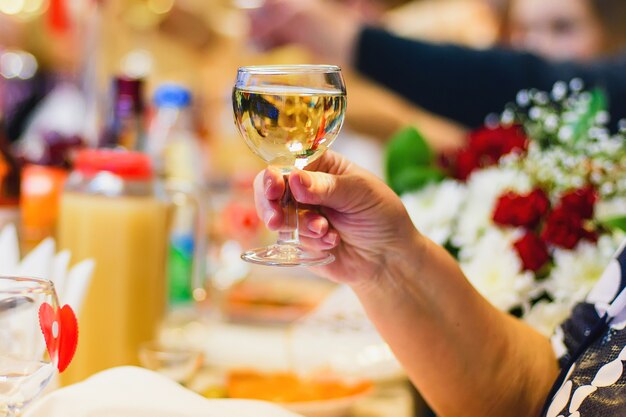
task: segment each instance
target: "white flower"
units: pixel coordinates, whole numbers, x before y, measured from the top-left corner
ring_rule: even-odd
[[[504,233],[497,229],[493,228],[486,232],[475,245],[463,248],[459,255],[461,267],[468,279],[477,290],[494,305],[502,310],[507,311],[514,307],[525,304],[533,287],[533,273],[522,271],[522,264],[517,254],[512,247],[512,242],[515,238],[516,233]]]
[[[402,199],[413,222],[420,232],[421,232],[439,245],[443,244],[450,238],[454,224],[460,208],[464,201],[466,193],[466,187],[462,184],[453,180],[447,180],[439,184],[432,184],[415,193],[405,194]]]
[[[555,265],[549,277],[544,281],[543,286],[555,300],[574,303],[584,299],[600,277],[608,264],[616,248],[616,244],[612,236],[602,236],[596,244],[584,241],[578,244],[576,248],[572,250],[555,249],[553,256]]]
[[[547,337],[553,335],[556,328],[567,319],[571,312],[572,304],[567,302],[556,302],[540,301],[532,307],[528,313],[524,315],[523,320],[538,331]]]
[[[619,197],[608,200],[602,200],[598,202],[595,208],[595,217],[600,220],[604,220],[616,217],[626,216],[626,197]]]
[[[462,247],[473,244],[492,223],[491,219],[497,198],[507,190],[523,193],[530,191],[531,183],[527,175],[515,169],[494,167],[478,171],[472,174],[467,183],[468,191],[465,205],[461,206],[456,233],[451,239],[456,247]]]

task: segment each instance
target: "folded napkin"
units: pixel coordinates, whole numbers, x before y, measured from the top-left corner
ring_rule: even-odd
[[[27,409],[23,417],[298,417],[298,415],[266,402],[250,400],[209,400],[190,391],[161,375],[141,368],[131,367],[120,367],[104,371],[91,377],[83,382],[58,390],[44,397]]]
[[[80,313],[91,279],[95,265],[94,261],[90,259],[80,262],[69,268],[71,254],[67,251],[56,252],[56,244],[52,238],[45,239],[35,248],[21,259],[20,255],[18,234],[16,228],[12,223],[0,229],[0,276],[32,277],[51,280],[54,284],[61,304],[69,304],[74,310],[77,315]]]

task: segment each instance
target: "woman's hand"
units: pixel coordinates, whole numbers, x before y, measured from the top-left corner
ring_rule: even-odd
[[[318,172],[294,170],[289,177],[289,183],[294,198],[308,210],[300,210],[299,229],[302,244],[317,250],[330,250],[336,257],[335,262],[323,267],[316,268],[316,272],[334,281],[354,285],[379,279],[400,252],[408,249],[412,242],[417,242],[418,234],[400,200],[390,188],[377,178],[363,169],[357,167],[336,153],[329,151],[311,165]],[[284,218],[280,204],[280,200],[285,190],[285,184],[282,174],[276,169],[269,168],[257,176],[255,182],[255,199],[259,215],[270,229],[277,230],[283,226]]]
[[[331,250],[337,259],[332,264],[317,268],[317,272],[335,281],[349,284],[358,296],[370,318],[402,364],[413,382],[438,415],[443,417],[454,416],[477,417],[505,415],[515,417],[537,416],[558,371],[553,353],[548,340],[523,323],[497,310],[478,294],[466,279],[454,259],[444,250],[419,234],[413,226],[399,198],[382,182],[335,153],[327,152],[309,168],[317,171],[293,171],[288,178],[293,197],[309,209],[301,214],[299,230],[304,244],[316,249]],[[268,169],[255,178],[255,192],[257,211],[270,229],[280,229],[284,220],[279,201],[285,189],[285,181],[278,170]]]

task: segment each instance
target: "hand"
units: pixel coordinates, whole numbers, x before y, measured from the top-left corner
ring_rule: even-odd
[[[318,273],[335,281],[349,284],[358,296],[368,315],[406,370],[413,383],[439,416],[537,415],[558,372],[556,359],[548,340],[525,324],[498,310],[481,297],[466,279],[456,262],[446,251],[419,234],[412,224],[399,198],[381,181],[333,152],[328,151],[307,169],[318,171],[293,171],[287,179],[295,200],[311,208],[318,207],[318,211],[310,210],[299,215],[302,243],[317,249],[331,250],[336,257],[335,262],[315,269]],[[285,183],[279,171],[269,168],[255,178],[255,197],[258,213],[271,229],[282,227],[283,217],[279,201],[285,189]],[[496,387],[496,395],[483,395]]]
[[[314,169],[320,172],[294,170],[289,177],[289,184],[294,198],[311,210],[300,210],[299,229],[302,244],[317,250],[330,250],[336,257],[335,262],[323,267],[314,268],[317,273],[334,281],[355,285],[380,278],[390,262],[401,252],[411,247],[418,234],[399,198],[380,180],[332,151],[328,151],[306,169]],[[285,190],[285,184],[282,174],[277,169],[269,168],[257,175],[255,182],[255,197],[257,212],[270,229],[277,230],[283,226],[284,218],[279,202]]]
[[[348,65],[352,62],[356,38],[363,19],[361,14],[351,8],[324,0],[266,0],[261,7],[250,12],[251,27],[250,36],[263,47],[269,48],[292,43],[300,44],[315,53],[329,60],[328,64]]]

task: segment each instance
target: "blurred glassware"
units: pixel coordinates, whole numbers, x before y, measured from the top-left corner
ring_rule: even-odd
[[[111,104],[108,115],[100,142],[100,146],[109,148],[122,147],[128,150],[141,151],[145,151],[146,144],[145,137],[145,106],[143,97],[144,85],[142,79],[133,79],[125,77],[114,77],[112,81],[111,90]]]
[[[45,280],[10,277],[0,277],[0,415],[11,417],[17,416],[26,407],[42,392],[55,373],[58,359],[58,338],[54,337],[48,341],[48,346],[40,326],[40,308],[47,304],[55,313],[59,306],[53,283]],[[59,324],[55,328],[53,323],[52,332],[59,332]]]
[[[211,295],[205,305],[213,309],[220,319],[224,319],[226,297],[232,286],[247,278],[251,271],[251,265],[243,261],[240,256],[243,248],[249,245],[260,244],[267,242],[271,236],[262,225],[256,214],[251,185],[253,174],[240,176],[227,181],[217,181],[209,185],[211,200],[207,233],[208,238],[206,281],[207,291]]]
[[[203,352],[196,350],[178,346],[166,345],[155,341],[142,343],[139,348],[139,357],[141,365],[146,368],[159,373],[183,385],[187,384],[196,374],[202,366],[203,360]]]

